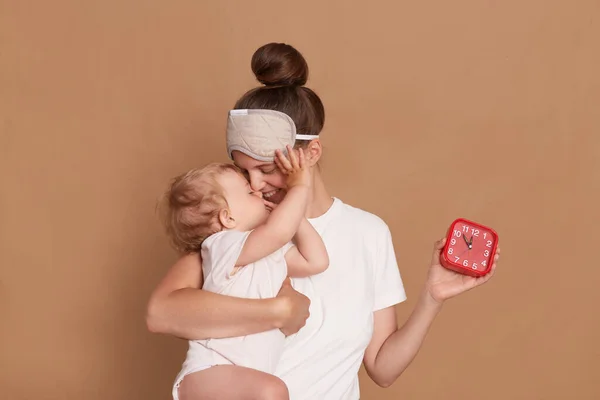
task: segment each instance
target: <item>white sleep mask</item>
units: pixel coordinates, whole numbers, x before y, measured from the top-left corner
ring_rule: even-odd
[[[232,151],[237,150],[259,161],[273,162],[276,149],[281,149],[286,155],[286,145],[293,147],[296,140],[310,140],[318,138],[318,135],[304,135],[296,133],[296,127],[292,119],[286,114],[275,110],[257,109],[240,109],[229,111],[227,125],[226,138],[228,155],[232,160]]]

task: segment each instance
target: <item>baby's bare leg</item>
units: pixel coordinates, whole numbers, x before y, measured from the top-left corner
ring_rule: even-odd
[[[239,366],[225,365],[219,365],[189,375],[184,378],[179,388],[179,400],[289,400],[289,393],[286,385],[282,380],[272,375],[256,370]]]

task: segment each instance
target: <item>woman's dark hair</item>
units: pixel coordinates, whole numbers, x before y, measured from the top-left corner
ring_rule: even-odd
[[[297,134],[305,134],[318,135],[323,128],[325,120],[325,113],[322,101],[315,92],[304,86],[308,78],[308,66],[302,54],[290,45],[282,43],[269,43],[258,48],[251,59],[251,67],[258,81],[265,85],[249,90],[235,104],[234,109],[270,109],[285,113],[295,122]]]

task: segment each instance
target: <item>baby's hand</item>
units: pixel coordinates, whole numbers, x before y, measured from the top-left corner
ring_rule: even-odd
[[[265,206],[269,212],[273,211],[277,206],[277,204],[268,201],[264,199],[263,200]]]
[[[312,178],[309,166],[306,165],[304,153],[302,148],[298,149],[298,155],[296,155],[296,151],[289,146],[286,146],[288,153],[287,158],[280,150],[276,150],[275,163],[283,174],[287,176],[287,185],[289,189],[295,186],[305,186],[310,187],[312,184]]]

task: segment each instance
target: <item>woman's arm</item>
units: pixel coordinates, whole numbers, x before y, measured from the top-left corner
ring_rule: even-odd
[[[376,384],[383,387],[388,387],[399,377],[410,364],[417,354],[435,318],[438,314],[445,300],[467,291],[488,281],[494,274],[499,256],[499,248],[495,257],[491,272],[483,277],[476,278],[463,275],[446,269],[439,264],[439,254],[445,243],[445,238],[435,243],[427,283],[414,310],[402,327],[398,328],[395,310],[393,306],[374,312],[374,332],[370,343],[365,352],[364,363],[366,371]]]
[[[148,302],[146,320],[148,329],[152,332],[172,335],[183,339],[194,340],[240,336],[276,329],[280,329],[287,335],[295,333],[303,326],[308,317],[309,299],[292,288],[289,279],[285,281],[277,297],[273,299],[248,299],[226,296],[202,290],[202,269],[199,254],[193,254],[182,257],[174,264],[153,292]]]
[[[365,368],[368,374],[375,383],[382,387],[389,387],[411,363],[419,351],[429,329],[441,308],[441,304],[432,300],[428,300],[426,295],[422,295],[413,312],[402,327],[398,328],[396,312],[393,306],[374,312],[374,332],[370,343],[365,352],[364,361]]]

